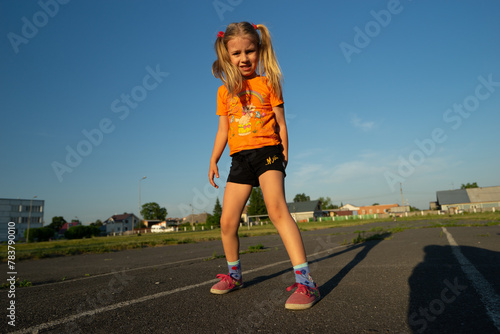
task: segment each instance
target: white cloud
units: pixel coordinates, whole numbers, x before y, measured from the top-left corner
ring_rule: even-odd
[[[370,130],[375,127],[375,122],[371,121],[364,121],[355,114],[351,116],[351,123],[354,127],[359,128],[364,131],[366,131]]]
[[[328,182],[332,182],[337,183],[343,182],[354,179],[358,180],[376,176],[382,175],[385,168],[376,161],[369,161],[363,159],[357,160],[350,161],[334,166],[329,174]]]
[[[463,159],[440,149],[430,156],[426,156],[423,162],[417,166],[408,174],[401,176],[399,170],[401,163],[400,156],[409,162],[409,152],[399,150],[363,151],[347,160],[336,163],[330,163],[330,158],[325,155],[320,156],[314,155],[317,159],[306,158],[301,163],[297,162],[288,172],[287,188],[290,192],[290,196],[297,193],[305,193],[313,197],[328,196],[337,201],[352,202],[356,204],[370,204],[374,202],[395,203],[400,203],[399,179],[396,188],[393,192],[385,176],[388,171],[402,178],[405,200],[409,200],[411,204],[420,208],[427,209],[429,202],[435,200],[435,194],[437,190],[448,189],[454,181],[456,186],[464,179],[463,171],[468,162]],[[409,170],[403,170],[406,174]]]
[[[319,173],[320,174],[324,172],[324,166],[321,164],[303,164],[293,173],[295,177],[303,182],[304,182],[312,178],[317,178]]]
[[[326,154],[327,150],[323,148],[311,148],[298,153],[293,155],[292,159],[295,161],[306,160],[313,158],[314,156],[319,157],[320,157],[325,154]]]

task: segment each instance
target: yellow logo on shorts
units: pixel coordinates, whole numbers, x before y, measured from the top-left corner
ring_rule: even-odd
[[[270,165],[274,163],[275,161],[279,159],[275,154],[273,157],[271,157],[267,158],[267,164],[265,165]]]

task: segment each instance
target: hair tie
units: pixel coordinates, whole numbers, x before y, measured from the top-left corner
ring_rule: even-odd
[[[224,32],[223,31],[219,31],[217,35],[217,38],[223,38],[224,36]]]
[[[258,28],[253,22],[252,24],[254,28],[254,29],[258,30]]]

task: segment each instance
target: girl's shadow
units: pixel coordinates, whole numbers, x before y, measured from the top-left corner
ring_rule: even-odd
[[[322,298],[326,297],[342,280],[349,272],[365,258],[370,251],[384,239],[390,236],[392,233],[384,233],[377,235],[380,237],[376,240],[372,240],[364,242],[360,244],[354,245],[342,251],[334,253],[324,257],[311,261],[310,263],[320,262],[333,257],[355,250],[361,248],[361,249],[349,263],[345,266],[336,274],[329,280],[319,287],[320,295],[321,293]]]
[[[319,287],[320,294],[323,298],[329,294],[352,269],[364,259],[371,249],[375,247],[380,242],[391,235],[391,233],[384,233],[378,235],[380,239],[367,241],[359,244],[354,245],[345,249],[308,262],[310,265],[316,263],[332,258],[357,249],[361,248],[361,249],[352,260],[328,281]],[[245,282],[245,287],[249,287],[255,284],[258,284],[269,279],[271,279],[292,271],[292,268],[288,268],[269,275],[265,275],[256,277],[250,281]]]

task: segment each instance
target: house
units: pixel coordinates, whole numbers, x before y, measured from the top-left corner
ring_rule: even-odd
[[[298,222],[303,221],[307,221],[311,218],[315,218],[323,216],[323,211],[321,208],[321,201],[317,200],[312,201],[296,202],[287,203],[288,208],[291,215],[297,223]]]
[[[338,209],[334,209],[336,210],[331,210],[330,213],[331,216],[352,216],[356,213],[354,211]]]
[[[314,201],[296,202],[287,203],[288,209],[293,219],[297,222],[303,221],[307,221],[311,218],[315,218],[323,216],[325,214],[321,208],[321,201],[317,200],[312,200]],[[245,207],[241,216],[242,221],[248,223],[249,221],[263,217],[263,218],[267,218],[269,216],[267,214],[263,215],[258,215],[248,216],[248,206]]]
[[[163,222],[160,220],[143,220],[143,223],[146,228],[152,228],[152,226],[157,225]]]
[[[241,215],[240,220],[241,221],[246,222],[244,223],[248,223],[249,222],[248,209],[249,206],[247,205],[246,204]]]
[[[204,212],[206,213],[196,214],[191,214],[183,218],[183,223],[198,224],[205,224],[207,220],[208,216],[208,213]]]
[[[244,208],[242,213],[240,217],[240,222],[245,222],[243,223],[247,224],[250,222],[254,222],[259,221],[262,219],[267,220],[268,218],[268,214],[254,215],[249,215],[248,213],[249,205],[246,205]]]
[[[400,213],[411,212],[410,207],[409,205],[401,206],[397,205],[399,206],[396,206],[389,208],[388,213],[398,214]]]
[[[384,205],[359,206],[358,214],[363,215],[368,214],[372,214],[381,213],[379,214],[385,213],[389,213],[394,208],[399,207],[399,205],[397,204],[386,204]]]
[[[64,234],[68,229],[72,227],[81,225],[82,224],[78,221],[74,221],[69,223],[68,222],[63,224],[63,225],[58,232],[59,236],[64,236]]]
[[[340,212],[345,211],[351,211],[352,213],[352,215],[357,215],[359,210],[360,210],[360,207],[357,207],[353,205],[349,204],[345,204],[340,208],[339,209]]]
[[[360,208],[356,206],[350,204],[346,204],[339,208],[342,210],[352,211],[355,212],[353,211],[358,211]]]
[[[151,228],[155,226],[161,226],[165,228],[167,228],[171,226],[178,226],[180,223],[178,218],[169,218],[167,219],[162,221],[160,220],[143,220],[143,223],[146,228]]]
[[[131,231],[139,224],[141,220],[133,214],[125,213],[118,215],[114,215],[103,222],[103,226],[106,226],[106,235],[113,234],[123,234],[124,232]]]
[[[443,210],[466,210],[485,209],[500,208],[500,186],[492,186],[490,187],[471,188],[442,191],[436,191],[437,205]]]

